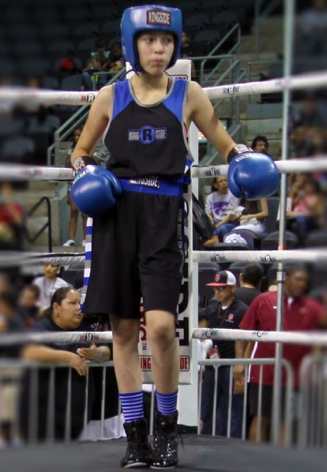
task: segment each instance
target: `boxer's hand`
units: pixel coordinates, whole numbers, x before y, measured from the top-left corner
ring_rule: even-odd
[[[231,192],[238,198],[243,196],[248,200],[256,200],[268,197],[276,192],[279,188],[280,182],[278,170],[273,159],[268,155],[261,153],[257,153],[250,150],[239,153],[236,152],[237,148],[230,153],[228,160],[230,161],[228,172],[228,185]]]
[[[88,165],[78,172],[74,180],[71,191],[71,195],[74,202],[80,211],[84,214],[92,218],[100,215],[107,211],[115,205],[116,201],[116,196],[122,193],[121,185],[114,174],[108,170],[98,166]]]

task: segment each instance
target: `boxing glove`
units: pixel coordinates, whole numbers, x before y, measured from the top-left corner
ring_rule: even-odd
[[[233,195],[239,198],[243,196],[248,200],[256,200],[268,197],[272,195],[279,189],[280,183],[279,173],[274,161],[269,155],[248,150],[240,153],[234,153],[230,155],[228,160],[230,161],[227,178],[228,178],[228,186]]]
[[[122,194],[122,189],[120,183],[112,172],[102,167],[94,165],[85,165],[76,175],[72,185],[71,194],[73,201],[81,212],[86,215],[93,218],[102,214],[114,206],[116,202],[116,196]]]

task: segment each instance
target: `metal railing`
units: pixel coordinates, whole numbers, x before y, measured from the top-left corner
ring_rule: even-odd
[[[55,442],[56,438],[55,430],[60,422],[63,433],[60,442],[71,442],[71,437],[74,402],[72,383],[72,368],[64,364],[53,365],[29,361],[0,359],[0,426],[6,421],[9,425],[9,431],[13,438],[18,439],[26,445],[38,443],[40,422],[47,442]],[[297,437],[293,438],[294,414],[293,408],[294,378],[292,366],[283,358],[282,365],[286,372],[285,393],[285,408],[282,421],[284,430],[283,446],[290,446],[327,448],[327,405],[326,401],[327,389],[327,355],[324,356],[309,356],[303,360],[301,372],[301,382],[299,390],[301,401],[297,408],[300,415],[297,419]],[[89,440],[108,439],[106,424],[106,394],[107,382],[106,369],[113,366],[113,361],[99,363],[89,362],[89,369],[102,369],[101,385],[98,384],[98,395],[101,388],[101,412],[96,433],[90,433],[90,426],[88,401],[90,389],[89,376],[86,376],[85,384],[80,388],[80,395],[85,401],[84,412],[81,416],[79,440]],[[201,414],[203,366],[213,366],[215,372],[214,385],[217,385],[220,368],[237,364],[246,365],[246,378],[251,365],[260,365],[257,415],[260,423],[263,394],[263,369],[268,365],[274,365],[277,360],[273,359],[222,359],[198,361],[199,368],[198,421],[198,434],[201,429]],[[67,376],[66,401],[60,404],[64,411],[56,411],[56,373],[60,369],[65,369]],[[120,405],[118,401],[117,415],[112,418],[112,437],[121,437],[124,433],[122,426],[124,419],[120,412]],[[229,375],[229,384],[227,418],[227,437],[231,437],[231,429],[233,386],[233,376]],[[247,440],[247,426],[248,383],[245,383],[242,418],[242,439]],[[154,402],[154,390],[152,389],[149,419],[149,433],[153,432]],[[212,413],[213,425],[211,435],[215,434],[214,426],[216,421],[217,387],[213,393]],[[28,425],[25,436],[21,436],[22,431],[21,426],[22,408],[26,409]],[[40,372],[48,371],[47,388],[44,388],[44,382],[40,382]],[[40,413],[43,401],[46,402],[46,414],[40,418]],[[29,371],[28,384],[30,391],[26,396],[26,375]],[[273,411],[271,415],[281,417],[281,411]],[[257,440],[260,441],[261,431],[258,425],[257,430]],[[25,395],[22,402],[22,391]]]
[[[33,215],[39,208],[42,204],[46,204],[47,212],[46,221],[38,231],[33,235],[30,234],[27,224],[25,226],[25,237],[30,243],[34,243],[41,235],[48,228],[48,251],[51,252],[53,247],[52,240],[52,224],[51,207],[51,203],[49,198],[44,196],[28,211],[27,216],[30,219]]]

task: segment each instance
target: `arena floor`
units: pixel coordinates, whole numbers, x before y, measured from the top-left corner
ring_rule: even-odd
[[[320,450],[288,449],[262,444],[257,444],[235,440],[207,436],[183,435],[184,447],[180,445],[179,464],[176,470],[192,471],[251,472],[325,472],[327,467],[327,451]],[[0,458],[1,470],[13,472],[110,472],[121,471],[119,462],[125,451],[126,439],[118,439],[105,442],[87,443],[75,443],[68,445],[54,445],[32,446],[19,449],[8,449],[0,451]]]

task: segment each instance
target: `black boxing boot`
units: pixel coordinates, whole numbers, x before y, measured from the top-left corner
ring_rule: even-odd
[[[177,436],[177,426],[178,412],[170,416],[165,416],[158,412],[155,419],[154,434],[152,456],[152,460],[150,466],[151,468],[156,469],[174,468],[178,462],[178,456],[177,449],[178,445]]]
[[[124,468],[137,468],[146,467],[150,465],[151,459],[151,448],[148,442],[148,435],[147,424],[146,419],[143,418],[129,423],[124,423],[124,427],[127,437],[128,443],[126,451],[125,456],[121,461],[121,466]]]

